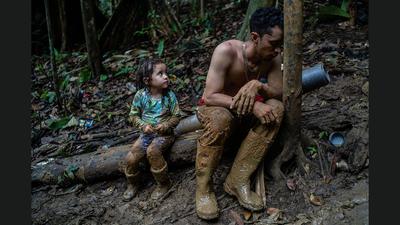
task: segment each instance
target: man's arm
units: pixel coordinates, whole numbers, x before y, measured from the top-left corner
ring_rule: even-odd
[[[282,100],[283,82],[283,75],[281,69],[281,62],[282,64],[281,56],[278,56],[273,59],[272,63],[271,68],[268,74],[268,83],[262,85],[262,87],[260,90],[260,94],[264,96],[262,97],[272,98],[280,100]]]
[[[222,43],[216,47],[212,56],[210,65],[207,76],[205,89],[204,90],[204,96],[203,94],[205,104],[209,106],[220,106],[228,108],[232,102],[232,97],[221,93],[223,92],[224,84],[228,69],[231,65],[235,53],[233,52],[232,47],[230,43]]]

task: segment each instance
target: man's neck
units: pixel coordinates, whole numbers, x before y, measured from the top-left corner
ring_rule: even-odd
[[[250,41],[246,41],[245,44],[246,48],[245,49],[246,58],[247,56],[248,68],[249,70],[254,72],[254,71],[258,70],[259,64],[258,56],[256,54],[255,47],[254,43]]]

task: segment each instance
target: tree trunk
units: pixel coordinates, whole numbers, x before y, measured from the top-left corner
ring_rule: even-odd
[[[88,63],[94,77],[99,77],[104,70],[101,59],[102,57],[99,46],[94,16],[94,5],[93,0],[81,0],[81,7],[83,24],[85,36],[88,55]]]
[[[137,38],[134,33],[143,29],[147,23],[147,14],[149,10],[149,5],[148,1],[142,0],[137,0],[133,1],[129,0],[121,0],[115,9],[114,12],[102,30],[100,36],[100,45],[103,50],[106,51],[113,49],[117,50],[126,48],[131,46],[132,44]]]
[[[263,7],[269,7],[274,5],[275,1],[276,0],[250,0],[246,13],[244,20],[239,33],[238,33],[236,38],[239,40],[245,41],[246,40],[249,38],[250,31],[249,22],[251,16],[256,9]]]
[[[62,52],[66,50],[67,42],[67,22],[65,6],[65,0],[58,0],[59,15],[61,30],[61,47],[60,51]]]
[[[114,177],[123,175],[123,171],[125,164],[124,160],[132,145],[127,145],[112,147],[106,150],[100,149],[98,151],[52,161],[44,165],[35,165],[32,169],[32,176],[31,180],[33,186],[44,184],[58,184],[66,186],[78,182],[91,182],[113,178]],[[178,136],[166,158],[169,166],[173,167],[193,164],[195,160],[197,138],[202,134],[201,130],[188,133]]]
[[[206,0],[200,0],[200,18],[203,19],[204,17],[204,6],[205,2],[204,1]]]
[[[44,0],[45,6],[45,10],[46,16],[47,26],[49,41],[50,58],[51,64],[51,71],[53,79],[53,84],[54,90],[56,94],[57,102],[60,112],[64,112],[63,106],[62,104],[61,97],[58,86],[58,77],[56,71],[57,70],[56,66],[53,41],[54,41],[54,33],[52,27],[52,23],[50,14],[49,1],[50,0]]]
[[[283,101],[285,108],[285,116],[282,133],[285,143],[282,151],[274,161],[272,167],[272,176],[277,180],[281,180],[285,177],[281,170],[282,164],[290,159],[295,155],[299,164],[306,158],[302,149],[300,140],[301,136],[301,103],[302,85],[301,81],[302,67],[302,46],[303,6],[303,0],[284,0],[284,51],[283,92]]]

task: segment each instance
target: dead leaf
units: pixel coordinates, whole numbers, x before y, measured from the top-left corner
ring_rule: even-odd
[[[245,220],[249,220],[252,215],[252,212],[245,210],[243,211],[243,215],[245,219]]]
[[[277,221],[281,216],[282,211],[280,209],[276,208],[269,208],[267,209],[267,213],[269,216],[268,218],[272,220]]]
[[[312,194],[311,194],[309,199],[312,204],[317,206],[321,206],[323,204],[323,200],[322,197],[316,196]]]
[[[290,190],[295,191],[296,189],[296,184],[294,179],[287,179],[287,183],[286,181],[287,186]]]
[[[237,225],[244,225],[244,223],[239,214],[236,212],[232,210],[230,210],[229,213],[230,217],[235,221]]]

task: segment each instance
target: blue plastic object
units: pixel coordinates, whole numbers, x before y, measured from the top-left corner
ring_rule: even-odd
[[[320,63],[312,67],[306,69],[302,71],[302,85],[303,93],[305,93],[328,84],[330,80],[329,74],[325,71],[323,64]]]
[[[329,141],[333,146],[338,147],[342,146],[344,144],[345,140],[344,136],[340,133],[338,132],[335,132],[331,133],[329,137]]]

